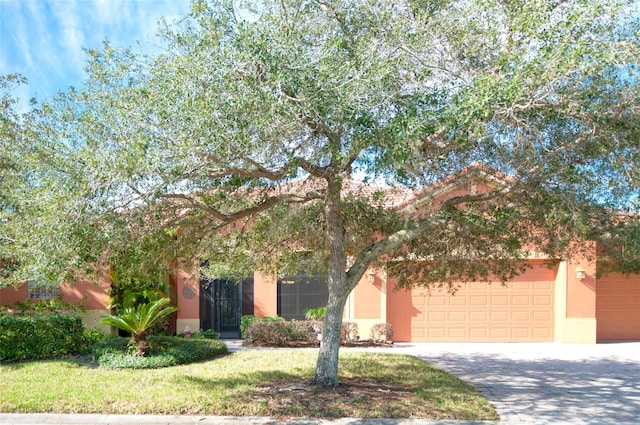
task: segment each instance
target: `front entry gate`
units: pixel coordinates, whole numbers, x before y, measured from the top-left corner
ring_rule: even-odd
[[[240,338],[240,325],[242,313],[242,280],[233,278],[223,278],[219,279],[201,280],[200,315],[200,326],[202,330],[213,329],[220,334],[220,338]]]

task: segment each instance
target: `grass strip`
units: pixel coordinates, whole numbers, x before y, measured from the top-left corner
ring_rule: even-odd
[[[173,414],[334,418],[338,417],[494,420],[499,417],[488,401],[470,386],[458,379],[414,357],[384,353],[342,352],[340,359],[340,387],[336,389],[319,389],[304,382],[312,375],[317,355],[317,350],[248,350],[199,363],[149,370],[110,370],[71,360],[34,361],[0,366],[3,388],[0,398],[0,411],[6,413],[44,413]]]

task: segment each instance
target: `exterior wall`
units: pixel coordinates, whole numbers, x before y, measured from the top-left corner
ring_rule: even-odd
[[[60,286],[60,291],[63,301],[84,307],[85,312],[81,314],[84,326],[89,329],[99,329],[105,332],[111,332],[110,326],[99,326],[98,323],[104,314],[108,314],[109,295],[110,281],[106,277],[97,284],[86,282],[78,282],[73,284],[65,283]]]
[[[200,285],[199,278],[200,276],[198,264],[194,262],[188,270],[186,268],[178,271],[172,278],[175,283],[175,288],[177,295],[177,304],[178,310],[176,324],[176,333],[183,333],[188,325],[191,332],[196,332],[200,327]]]
[[[594,319],[596,310],[596,266],[595,262],[589,262],[586,260],[578,261],[567,264],[567,318],[585,318]],[[585,277],[580,279],[577,275],[577,269],[583,269]]]
[[[564,343],[585,343],[592,344],[596,342],[595,293],[595,269],[585,261],[584,266],[580,263],[568,264],[565,260],[559,264],[555,282],[556,289],[555,294],[555,319],[554,323],[555,337],[555,342]],[[576,275],[576,269],[579,267],[585,270],[586,279],[579,279]]]
[[[27,284],[23,284],[16,288],[12,286],[3,288],[0,289],[0,305],[5,306],[13,305],[17,302],[23,302],[27,300],[28,296],[28,288]]]
[[[343,321],[356,322],[358,325],[358,332],[361,339],[369,339],[370,335],[371,327],[376,324],[386,322],[386,305],[387,289],[386,274],[377,272],[370,270],[365,275],[351,293],[348,300],[343,317]]]
[[[269,275],[256,271],[254,274],[254,315],[261,318],[271,316],[277,316],[277,277],[275,274]]]
[[[60,292],[63,301],[79,306],[81,305],[87,310],[106,310],[109,303],[109,288],[110,284],[108,281],[104,281],[97,284],[86,282],[80,282],[72,284],[65,283],[60,286]]]
[[[110,282],[105,278],[96,284],[88,282],[78,282],[73,284],[65,283],[60,286],[60,293],[62,300],[84,308],[86,312],[80,313],[84,326],[89,329],[99,329],[105,332],[110,332],[110,327],[106,326],[98,326],[98,322],[102,319],[102,315],[110,313],[107,308],[109,301],[109,290]],[[0,305],[6,306],[15,304],[17,302],[24,302],[28,300],[28,284],[24,283],[17,288],[9,287],[0,289]]]

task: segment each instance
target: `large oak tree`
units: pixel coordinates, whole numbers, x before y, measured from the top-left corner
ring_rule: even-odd
[[[138,270],[156,270],[178,258],[208,259],[211,273],[241,273],[255,269],[286,271],[290,269],[322,270],[327,276],[330,297],[314,381],[322,385],[337,385],[341,319],[346,299],[368,268],[384,266],[405,285],[448,285],[471,279],[507,280],[522,269],[532,251],[558,260],[575,254],[577,237],[601,242],[615,266],[635,271],[636,217],[639,205],[638,17],[633,2],[601,0],[536,1],[502,0],[292,0],[241,2],[196,0],[190,15],[176,23],[164,24],[159,35],[166,48],[152,56],[108,45],[90,52],[86,85],[62,94],[35,110],[30,124],[34,154],[41,165],[33,173],[34,189],[49,188],[16,246],[25,269],[59,280],[84,270],[80,265],[98,261],[102,253],[134,252]],[[490,183],[490,190],[453,197],[442,203],[433,202],[433,185],[447,177],[452,185],[477,181]],[[384,183],[420,197],[421,208],[391,209]]]

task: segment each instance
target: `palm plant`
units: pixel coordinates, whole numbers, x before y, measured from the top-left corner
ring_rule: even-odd
[[[150,329],[159,321],[177,310],[177,308],[169,305],[170,301],[168,298],[161,298],[157,300],[149,303],[140,304],[136,306],[125,308],[121,314],[115,315],[105,315],[98,324],[103,325],[109,325],[114,327],[131,333],[131,341],[135,346],[139,355],[144,355],[148,353],[150,348],[147,338]]]

